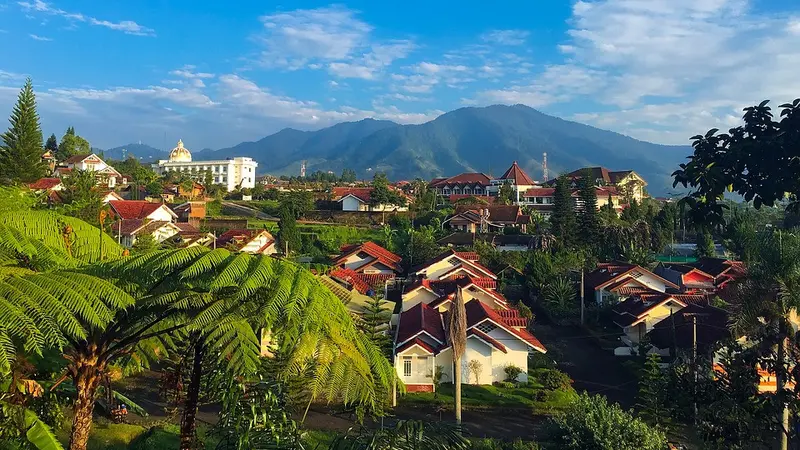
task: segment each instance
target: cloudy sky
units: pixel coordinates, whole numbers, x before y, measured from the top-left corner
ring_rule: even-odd
[[[6,117],[26,76],[33,78],[45,132],[60,135],[71,124],[96,147],[106,148],[138,141],[168,149],[181,137],[189,148],[216,148],[262,137],[285,127],[316,129],[339,122],[371,117],[418,124],[458,107],[523,103],[548,113],[659,143],[688,143],[688,137],[711,127],[726,128],[739,122],[741,107],[771,98],[775,105],[800,97],[800,3],[795,0],[560,0],[349,2],[345,3],[181,0],[138,0],[131,2],[72,0],[0,0],[0,116]]]

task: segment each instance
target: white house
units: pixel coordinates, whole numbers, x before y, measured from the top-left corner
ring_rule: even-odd
[[[587,299],[593,299],[598,304],[602,304],[614,299],[624,299],[636,293],[651,291],[663,293],[669,289],[680,290],[678,285],[640,266],[621,262],[613,262],[609,263],[599,263],[596,269],[585,275],[585,294]]]
[[[410,392],[429,391],[434,390],[433,375],[439,367],[443,376],[442,382],[453,382],[452,349],[447,341],[444,326],[448,311],[456,301],[463,301],[467,314],[467,349],[461,360],[463,376],[462,382],[466,384],[489,384],[506,379],[505,368],[512,365],[522,369],[517,381],[527,381],[528,356],[530,352],[546,352],[545,348],[527,328],[528,322],[509,306],[504,296],[495,290],[497,276],[478,262],[474,253],[459,253],[451,250],[411,270],[409,277],[417,279],[405,287],[402,296],[401,313],[392,319],[395,330],[394,343],[395,365],[398,375]]]
[[[213,179],[213,183],[225,185],[228,191],[234,190],[238,187],[245,188],[253,188],[255,185],[257,162],[250,157],[236,157],[223,160],[192,161],[191,153],[184,146],[183,142],[179,140],[176,147],[171,151],[168,160],[160,160],[151,166],[160,176],[169,171],[179,172],[200,177],[205,172],[210,171]]]
[[[72,172],[77,170],[94,172],[98,180],[98,184],[106,186],[111,189],[119,184],[123,185],[127,184],[127,178],[123,176],[111,166],[107,164],[99,157],[95,153],[89,154],[81,154],[70,157],[64,161],[60,167],[55,168],[55,174],[61,177],[68,177]]]
[[[345,246],[341,248],[341,255],[334,260],[332,265],[353,270],[358,273],[371,274],[381,274],[392,275],[403,271],[399,264],[402,260],[401,257],[370,241],[361,244]]]
[[[166,221],[139,219],[122,219],[111,225],[111,231],[114,236],[118,238],[120,244],[126,247],[132,247],[141,236],[146,235],[151,235],[155,241],[160,243],[178,234],[181,230],[176,224]]]
[[[216,241],[216,246],[222,248],[231,248],[232,250],[255,254],[271,255],[279,252],[278,251],[275,238],[267,230],[249,229],[235,229],[227,231],[218,237]]]
[[[371,205],[371,199],[372,187],[357,187],[353,188],[347,187],[337,187],[333,189],[333,196],[334,200],[342,204],[342,211],[407,211],[409,207],[391,204],[383,205],[385,204]],[[392,186],[388,189],[394,189]]]

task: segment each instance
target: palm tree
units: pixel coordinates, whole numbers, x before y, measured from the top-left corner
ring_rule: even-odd
[[[736,287],[734,305],[739,309],[731,325],[737,336],[761,336],[760,348],[766,349],[761,358],[764,367],[774,367],[777,387],[776,396],[779,406],[776,414],[779,426],[779,439],[782,449],[788,448],[789,418],[788,402],[792,393],[785,388],[791,374],[786,355],[795,351],[797,333],[791,319],[800,309],[800,234],[779,231],[758,235],[759,244],[755,248],[757,253],[752,261],[748,261],[747,278]]]
[[[456,298],[451,307],[448,313],[447,322],[447,338],[452,348],[454,369],[455,407],[456,424],[461,425],[461,391],[462,369],[461,358],[465,351],[467,338],[466,334],[467,328],[466,312],[463,297],[462,289],[459,287],[456,294]]]

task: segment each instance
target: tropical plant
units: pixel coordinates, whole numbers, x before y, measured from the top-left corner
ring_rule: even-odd
[[[459,287],[456,293],[455,299],[452,303],[447,315],[446,331],[447,333],[447,341],[450,345],[452,349],[453,361],[453,371],[454,375],[453,380],[454,386],[455,414],[456,422],[459,426],[462,420],[461,413],[462,357],[466,349],[467,333],[467,321],[462,289]]]
[[[480,384],[480,377],[483,371],[483,367],[482,363],[478,360],[473,359],[467,362],[467,368],[469,373],[475,377],[475,384]]]
[[[561,276],[554,279],[544,287],[543,293],[544,301],[552,310],[562,314],[568,314],[575,311],[577,305],[575,304],[576,292],[574,283],[566,277]]]
[[[351,432],[336,438],[330,446],[329,450],[466,450],[470,448],[470,442],[461,435],[460,427],[454,427],[439,423],[435,424],[416,421],[399,421],[394,427],[378,430],[360,429],[356,432]]]
[[[552,434],[554,442],[559,449],[572,450],[663,450],[667,443],[665,435],[660,431],[651,427],[631,414],[622,410],[618,404],[609,404],[604,396],[582,393],[567,409],[564,413],[554,418]]]

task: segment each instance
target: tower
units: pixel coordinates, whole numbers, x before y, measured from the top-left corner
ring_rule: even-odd
[[[301,178],[305,178],[306,174],[306,162],[305,160],[301,162],[300,172],[300,176]]]
[[[544,182],[545,182],[549,181],[549,177],[547,163],[547,154],[545,151],[543,154],[542,171],[543,169],[543,178]]]

